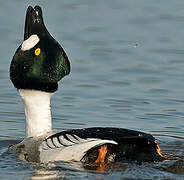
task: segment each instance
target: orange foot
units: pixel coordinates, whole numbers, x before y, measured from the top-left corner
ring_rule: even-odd
[[[107,152],[107,145],[105,145],[101,146],[98,150],[99,154],[98,153],[98,157],[95,162],[98,163],[104,163]]]
[[[168,155],[163,154],[159,145],[157,141],[155,139],[155,142],[157,146],[157,153],[162,157],[166,159],[171,158],[174,156]]]
[[[98,154],[99,152],[98,157],[95,162],[96,163],[98,163],[97,171],[102,172],[104,172],[108,163],[105,163],[105,159],[107,152],[107,145],[105,145],[101,146],[98,150]]]

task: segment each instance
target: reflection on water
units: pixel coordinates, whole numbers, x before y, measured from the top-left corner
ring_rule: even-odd
[[[3,151],[5,152],[1,154],[0,159],[1,170],[5,170],[11,172],[7,174],[2,174],[2,179],[8,179],[12,177],[10,176],[17,173],[23,178],[28,178],[36,180],[37,179],[123,179],[180,179],[184,179],[184,160],[180,159],[167,160],[162,162],[156,163],[138,163],[134,162],[130,163],[115,163],[109,168],[102,172],[101,169],[96,169],[91,166],[83,166],[83,164],[79,162],[60,162],[44,164],[32,163],[27,163],[19,161],[15,158],[16,156],[15,154],[7,153],[7,151]],[[183,144],[179,143],[172,143],[166,146],[174,153],[179,149],[183,149]],[[177,147],[176,151],[172,151]]]
[[[9,79],[9,65],[16,48],[23,38],[23,27],[25,11],[28,6],[27,2],[17,0],[13,1],[8,0],[0,2],[0,35],[0,90],[0,173],[2,179],[11,179],[15,177],[22,179],[30,178],[37,179],[109,179],[184,179],[183,159],[184,153],[184,127],[183,123],[184,111],[184,97],[183,93],[184,85],[183,32],[184,27],[183,14],[184,1],[159,1],[159,2],[143,0],[136,1],[120,0],[113,1],[81,0],[76,1],[72,0],[52,1],[47,2],[31,0],[29,4],[33,5],[38,4],[42,6],[46,24],[51,33],[63,46],[69,56],[72,67],[72,73],[61,82],[58,92],[53,96],[52,103],[53,109],[52,111],[55,129],[60,130],[72,128],[78,128],[100,126],[110,126],[128,128],[150,132],[157,138],[164,153],[170,154],[181,157],[176,160],[168,160],[160,163],[128,164],[115,164],[105,172],[98,172],[75,162],[71,163],[59,162],[51,165],[29,164],[18,160],[15,154],[7,152],[8,146],[17,142],[24,137],[24,115],[21,101]]]

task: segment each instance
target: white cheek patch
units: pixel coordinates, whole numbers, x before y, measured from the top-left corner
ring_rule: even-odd
[[[29,50],[35,46],[40,40],[38,36],[34,34],[35,35],[32,35],[27,39],[24,41],[23,42],[21,46],[21,50],[24,51]]]

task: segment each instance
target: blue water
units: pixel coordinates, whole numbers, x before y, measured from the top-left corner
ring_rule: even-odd
[[[27,163],[18,160],[16,155],[7,152],[8,146],[21,140],[24,136],[24,112],[22,103],[17,93],[9,79],[9,65],[16,49],[22,41],[26,8],[30,5],[38,4],[42,7],[46,25],[50,32],[62,45],[69,57],[72,66],[71,73],[60,82],[60,88],[52,98],[54,128],[60,130],[66,129],[99,126],[105,127],[110,126],[126,128],[148,132],[154,135],[161,145],[163,152],[183,156],[184,152],[184,67],[184,1],[177,0],[173,1],[138,0],[117,0],[113,1],[101,0],[76,0],[32,1],[27,2],[15,0],[13,1],[8,0],[0,2],[0,127],[0,179],[63,179],[184,179],[184,160],[170,160],[159,163],[146,163],[139,165],[135,163],[127,164],[118,164],[106,172],[100,172],[84,169],[80,163],[68,163],[60,162],[48,165]]]

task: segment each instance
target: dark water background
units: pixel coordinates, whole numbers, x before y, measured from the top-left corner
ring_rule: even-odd
[[[24,137],[24,114],[22,102],[9,79],[9,65],[16,49],[22,41],[26,6],[39,4],[42,8],[46,25],[50,32],[63,46],[69,56],[72,67],[72,73],[63,79],[57,92],[52,100],[54,124],[54,128],[60,130],[71,128],[78,128],[98,126],[110,126],[135,129],[151,133],[158,139],[164,152],[182,156],[184,152],[184,29],[184,1],[178,0],[165,0],[161,1],[149,0],[75,0],[33,1],[8,0],[0,2],[0,179],[45,179],[58,177],[62,179],[184,179],[184,160],[170,160],[159,163],[146,163],[139,165],[135,163],[127,164],[118,164],[112,169],[105,173],[83,169],[80,163],[60,163],[47,165],[31,164],[19,161],[15,155],[6,152],[8,146]]]

